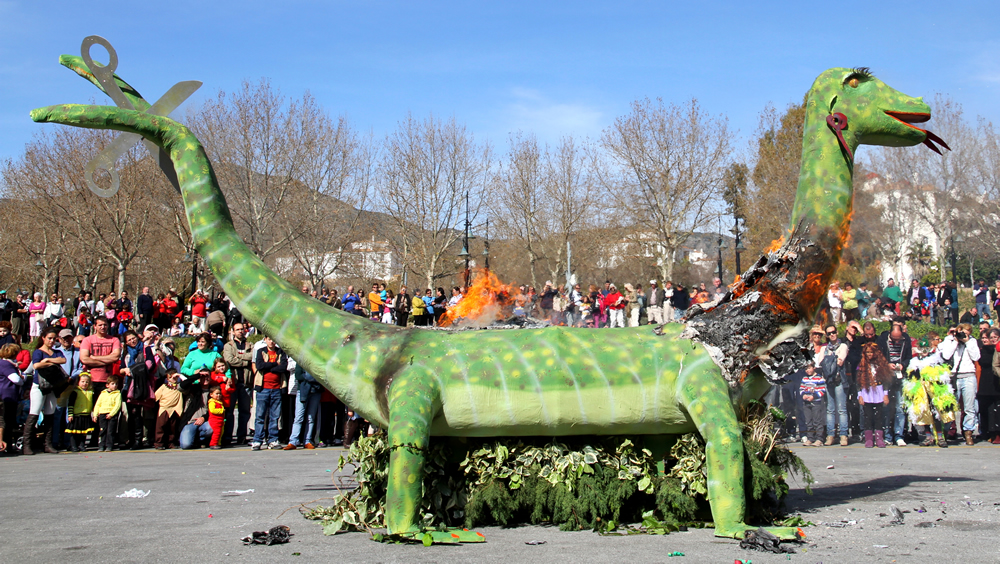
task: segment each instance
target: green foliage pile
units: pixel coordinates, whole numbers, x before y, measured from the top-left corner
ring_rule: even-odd
[[[661,462],[645,444],[646,437],[582,437],[436,440],[428,450],[423,482],[422,523],[426,530],[450,526],[471,528],[486,525],[513,526],[522,523],[558,525],[562,530],[616,531],[622,523],[640,523],[626,531],[661,534],[710,521],[704,443],[696,433],[680,436]],[[375,530],[383,528],[389,449],[384,433],[360,439],[340,459],[337,471],[353,466],[356,489],[349,478],[338,478],[345,491],[328,507],[318,506],[304,511],[305,518],[322,521],[326,535],[346,531],[366,531],[380,539]],[[781,515],[781,503],[788,491],[786,476],[799,473],[808,484],[812,482],[811,474],[799,458],[775,441],[773,410],[759,406],[744,413],[744,438],[746,449],[748,519],[769,523]]]

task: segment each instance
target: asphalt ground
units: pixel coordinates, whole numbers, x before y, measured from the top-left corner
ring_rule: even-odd
[[[817,481],[808,495],[802,483],[795,483],[787,501],[788,509],[816,524],[805,528],[809,538],[791,555],[775,555],[742,550],[737,541],[713,538],[711,530],[694,530],[662,536],[602,536],[589,532],[562,532],[552,527],[483,528],[487,543],[456,546],[389,545],[373,542],[360,533],[324,536],[319,523],[302,519],[297,510],[298,504],[331,497],[338,491],[332,482],[341,448],[251,452],[248,448],[190,451],[149,451],[0,457],[0,561],[7,562],[435,562],[707,562],[732,563],[739,558],[758,564],[773,562],[1000,562],[1000,485],[998,478],[1000,447],[986,445],[933,448],[794,447],[813,472]],[[244,546],[241,537],[280,524],[289,526],[294,535],[288,545]],[[150,493],[146,498],[116,498],[133,487]],[[903,525],[890,525],[893,504],[904,513]],[[684,557],[667,557],[678,550]]]

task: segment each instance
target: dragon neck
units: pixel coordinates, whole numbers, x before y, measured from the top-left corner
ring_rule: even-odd
[[[186,127],[170,119],[134,111],[102,106],[61,105],[31,111],[32,120],[97,129],[111,129],[139,134],[153,141],[169,153],[178,176],[187,216],[196,247],[229,297],[243,315],[277,343],[346,404],[377,421],[379,410],[374,385],[381,368],[379,363],[384,354],[371,354],[399,344],[406,337],[396,328],[371,322],[328,306],[303,294],[272,271],[248,249],[236,231],[226,202],[202,145]]]
[[[819,307],[822,298],[839,265],[841,254],[848,240],[853,200],[853,160],[842,147],[835,133],[826,122],[831,110],[815,87],[807,98],[799,181],[789,227],[789,240],[801,239],[812,243],[817,252],[810,265],[811,272],[817,273],[811,284],[822,288],[823,292],[809,292],[808,303],[799,303],[801,311],[815,312]],[[853,156],[857,149],[858,144],[849,126],[841,133]]]

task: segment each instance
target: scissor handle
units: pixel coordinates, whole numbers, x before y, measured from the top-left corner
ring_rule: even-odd
[[[114,75],[118,62],[117,52],[105,38],[95,35],[85,37],[81,46],[81,56],[93,75],[98,79],[104,91],[115,103],[119,108],[134,109],[133,105],[124,95],[114,79]],[[109,54],[109,61],[107,65],[101,65],[93,60],[90,54],[90,49],[95,44],[101,45]]]

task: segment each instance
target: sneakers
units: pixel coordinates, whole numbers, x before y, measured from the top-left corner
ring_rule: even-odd
[[[817,439],[809,444],[811,445],[809,446],[820,447],[824,446],[824,442]]]
[[[304,446],[305,449],[311,450],[316,448],[313,444],[309,443],[306,443]]]
[[[811,442],[808,438],[807,436],[803,436],[802,439],[802,444],[805,446],[811,446]]]
[[[898,438],[895,443],[897,447],[903,447],[907,446],[907,444],[902,438]]]
[[[295,444],[291,443],[288,443],[287,445],[282,448],[282,450],[294,450],[297,448]]]
[[[222,448],[218,445],[215,445],[208,447],[212,450],[218,450]]]
[[[283,448],[279,441],[275,440],[275,441],[270,442],[267,447],[269,449],[276,450],[274,449],[279,449]]]
[[[257,442],[253,442],[251,446],[252,451],[257,451],[261,450],[261,443]]]

